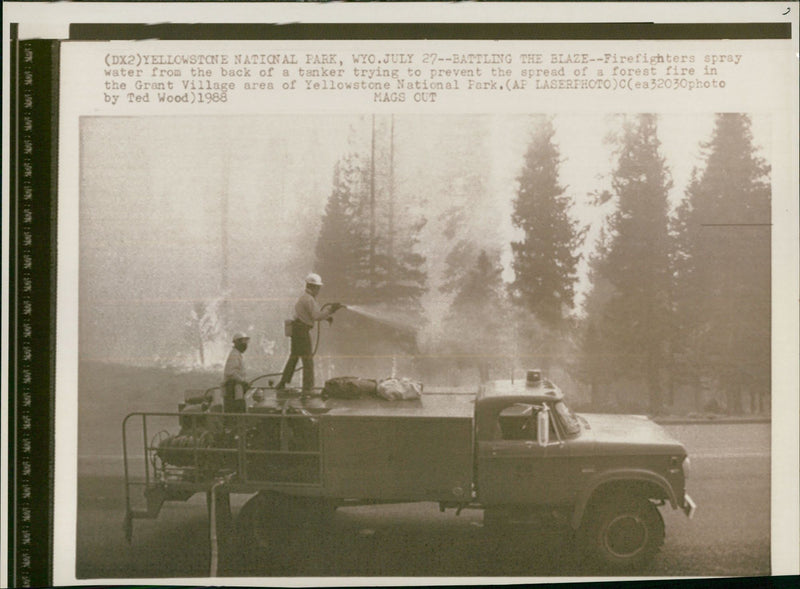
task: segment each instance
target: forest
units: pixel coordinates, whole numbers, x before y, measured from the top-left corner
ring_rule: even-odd
[[[212,147],[199,148],[177,122],[173,140],[186,146],[192,165],[158,157],[143,130],[138,151],[126,143],[126,155],[139,154],[115,175],[99,164],[113,156],[112,132],[86,129],[89,167],[84,170],[81,255],[81,360],[108,360],[116,350],[118,362],[213,370],[222,362],[232,331],[249,330],[254,339],[249,356],[254,374],[280,369],[288,345],[280,332],[307,271],[319,272],[325,283],[320,299],[349,305],[320,336],[321,371],[380,377],[397,370],[433,385],[471,386],[482,380],[518,378],[526,368],[541,368],[585,407],[611,411],[639,411],[651,414],[705,412],[737,414],[767,412],[770,388],[771,304],[771,171],[753,139],[750,115],[727,113],[714,115],[709,134],[698,142],[689,180],[677,190],[659,137],[660,115],[620,115],[606,118],[601,152],[609,167],[594,187],[579,194],[562,178],[564,166],[585,154],[563,153],[558,137],[559,116],[533,115],[499,125],[490,116],[441,121],[380,114],[336,122],[336,140],[325,142],[326,123],[311,119],[300,130],[291,120],[258,136],[247,134],[248,120]],[[153,326],[163,327],[169,346],[153,344]],[[126,205],[125,179],[141,200]],[[135,300],[121,311],[118,293],[125,291]],[[124,207],[138,215],[152,215],[132,225]],[[173,195],[181,190],[195,195],[183,201]],[[153,351],[133,358],[131,347]],[[249,153],[248,162],[224,154]],[[129,269],[123,277],[113,271],[119,266]],[[331,167],[319,165],[323,151]]]
[[[658,414],[674,404],[676,389],[690,389],[695,411],[710,405],[731,413],[761,410],[760,402],[770,387],[770,203],[769,168],[754,152],[748,116],[734,114],[718,114],[711,137],[702,145],[704,165],[695,169],[683,200],[673,212],[669,204],[670,172],[659,149],[658,117],[650,115],[629,116],[609,141],[615,160],[609,189],[595,194],[598,206],[609,202],[612,209],[588,263],[591,285],[581,309],[574,308],[578,266],[587,232],[571,215],[571,200],[559,179],[560,155],[550,117],[536,118],[519,175],[511,220],[519,237],[510,243],[513,280],[504,281],[500,248],[489,249],[453,229],[439,290],[449,302],[438,337],[427,346],[434,364],[455,360],[459,369],[474,370],[480,378],[507,377],[513,368],[533,363],[548,372],[558,371],[587,386],[589,403]],[[391,193],[391,173],[377,174],[392,157],[385,147],[376,154],[347,153],[339,159],[316,246],[316,270],[329,278],[327,293],[333,299],[403,311],[414,322],[424,321],[422,297],[428,287],[425,259],[419,248],[425,217],[401,209],[391,197],[375,203],[375,193]],[[337,346],[350,355],[374,350],[374,343],[353,333],[338,333]],[[704,399],[703,388],[724,391],[722,398]],[[469,182],[480,191],[480,177]]]

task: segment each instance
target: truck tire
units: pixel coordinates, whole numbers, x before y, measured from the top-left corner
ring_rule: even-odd
[[[248,500],[241,508],[237,517],[237,535],[241,545],[242,552],[246,554],[256,552],[268,556],[272,549],[277,544],[276,537],[280,532],[278,513],[279,503],[275,497],[276,493],[260,492]]]
[[[630,571],[640,568],[652,559],[663,544],[665,535],[663,519],[657,507],[645,497],[624,497],[615,499],[608,498],[593,508],[580,530],[580,537],[583,550],[590,561],[606,569],[617,571]]]
[[[251,498],[240,509],[237,520],[237,533],[245,552],[257,551],[261,556],[266,556],[285,545],[287,535],[301,528],[307,529],[314,526],[324,525],[332,518],[335,510],[332,504],[324,499],[313,497],[298,497],[275,492],[262,491]]]

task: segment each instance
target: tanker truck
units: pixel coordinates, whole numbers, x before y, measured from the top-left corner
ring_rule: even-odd
[[[212,550],[225,539],[217,535],[234,536],[241,546],[281,549],[269,543],[279,517],[295,526],[307,521],[323,522],[337,510],[350,506],[429,502],[459,514],[466,509],[482,510],[484,527],[489,531],[534,524],[542,514],[555,515],[567,523],[582,557],[612,572],[633,572],[651,560],[665,540],[665,527],[659,508],[681,509],[691,519],[696,507],[686,489],[690,461],[684,446],[646,416],[577,414],[570,409],[563,393],[538,370],[530,370],[522,380],[490,382],[471,393],[426,390],[414,400],[389,401],[369,395],[346,400],[259,388],[249,395],[245,414],[211,413],[200,403],[185,403],[177,413],[130,413],[123,422],[126,501],[125,530],[130,542],[134,519],[157,517],[164,504],[204,493],[208,499]],[[232,520],[230,494],[252,495]]]

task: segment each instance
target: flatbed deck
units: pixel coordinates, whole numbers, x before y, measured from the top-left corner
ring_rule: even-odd
[[[324,413],[333,417],[370,417],[435,418],[439,419],[454,418],[473,419],[475,394],[426,392],[421,399],[404,401],[390,401],[371,397],[351,400],[339,399],[327,399],[321,404],[328,410]]]

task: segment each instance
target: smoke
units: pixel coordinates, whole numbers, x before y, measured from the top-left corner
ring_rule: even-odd
[[[79,351],[81,359],[139,365],[175,362],[182,366],[210,366],[222,363],[230,346],[228,325],[221,334],[206,333],[203,309],[191,314],[194,301],[209,301],[228,291],[232,328],[253,326],[248,361],[273,368],[288,354],[289,342],[283,335],[283,319],[290,317],[304,274],[313,268],[315,247],[336,161],[348,150],[348,130],[354,128],[360,152],[369,153],[370,118],[361,116],[284,116],[260,117],[91,117],[81,120]],[[397,217],[405,210],[428,221],[419,236],[418,253],[424,257],[428,289],[421,300],[426,322],[422,326],[387,307],[351,306],[351,315],[415,337],[426,363],[438,367],[452,348],[474,344],[475,351],[511,357],[518,343],[514,337],[500,337],[499,347],[484,345],[486,312],[444,326],[454,296],[442,294],[449,254],[462,240],[487,251],[500,250],[504,282],[512,278],[508,242],[515,237],[510,218],[518,173],[528,134],[524,116],[411,116],[396,116],[392,173]],[[559,170],[583,225],[597,221],[599,213],[586,195],[604,186],[596,177],[610,169],[608,149],[601,141],[607,122],[598,115],[559,115],[556,120],[557,136],[564,159]],[[662,118],[659,129],[663,150],[673,170],[676,191],[681,189],[693,165],[697,135],[705,136],[708,129],[683,115]],[[768,116],[752,128],[758,143],[768,144]],[[375,341],[369,344],[394,353],[393,343]],[[322,336],[334,338],[338,325]]]

